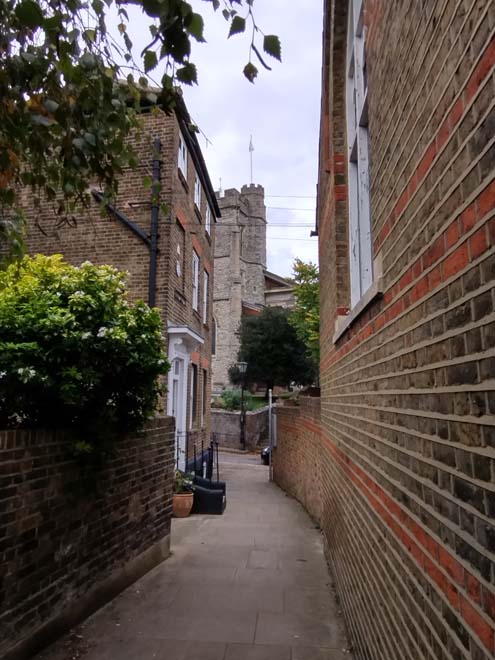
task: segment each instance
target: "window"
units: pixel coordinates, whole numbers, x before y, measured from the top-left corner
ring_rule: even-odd
[[[192,306],[194,310],[198,311],[199,307],[199,262],[200,260],[198,255],[193,249],[192,264]]]
[[[197,365],[193,364],[191,366],[191,393],[190,416],[190,428],[192,429],[197,416],[198,380],[198,369]]]
[[[209,205],[207,205],[206,208],[205,225],[205,229],[208,234],[212,233],[211,232],[211,226],[212,214]]]
[[[208,317],[208,299],[209,279],[209,275],[206,269],[203,273],[203,323],[207,325]]]
[[[177,237],[175,269],[175,273],[179,281],[177,283],[177,288],[183,296],[185,293],[185,279],[184,275],[185,271],[186,243],[186,234],[184,229],[180,223],[176,220]]]
[[[365,39],[365,28],[363,22],[363,0],[349,0],[349,9],[346,94],[348,167],[349,229],[351,300],[351,308],[357,304],[372,284],[373,272],[370,206],[369,193],[369,152]]]
[[[201,183],[199,178],[196,174],[195,180],[194,193],[194,202],[199,211],[201,208]]]
[[[202,401],[201,424],[202,427],[204,424],[204,420],[206,415],[207,407],[207,385],[208,375],[207,370],[203,370],[203,376]]]
[[[214,317],[213,316],[212,323],[212,331],[211,338],[212,342],[211,349],[211,354],[213,357],[216,353],[217,333],[217,323]]]
[[[180,135],[179,139],[178,162],[178,167],[181,172],[187,181],[187,150],[185,142],[182,135]]]

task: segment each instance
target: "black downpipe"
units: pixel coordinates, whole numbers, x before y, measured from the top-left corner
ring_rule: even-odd
[[[151,195],[152,193],[151,209],[150,246],[149,281],[148,300],[149,307],[154,307],[156,303],[156,274],[157,268],[158,236],[159,207],[161,179],[161,162],[160,158],[161,152],[161,143],[159,139],[156,139],[153,144],[152,182]]]

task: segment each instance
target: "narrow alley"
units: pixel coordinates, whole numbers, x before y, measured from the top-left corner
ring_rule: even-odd
[[[349,660],[342,621],[338,614],[323,553],[322,537],[300,505],[268,480],[268,468],[260,465],[258,458],[225,454],[221,459],[221,478],[227,480],[227,508],[223,516],[193,516],[172,521],[172,556],[91,617],[78,629],[38,656],[38,660],[71,660],[76,657],[91,660],[341,660]]]

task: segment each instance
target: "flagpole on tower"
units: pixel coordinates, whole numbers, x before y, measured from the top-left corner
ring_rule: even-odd
[[[252,138],[252,134],[250,137],[249,151],[250,153],[250,166],[251,180],[251,184],[253,184],[253,154],[254,148]]]

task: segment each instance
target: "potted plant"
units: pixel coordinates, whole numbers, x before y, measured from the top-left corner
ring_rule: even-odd
[[[173,501],[173,516],[179,518],[188,516],[193,506],[193,481],[191,476],[177,469],[176,468],[174,478]]]

